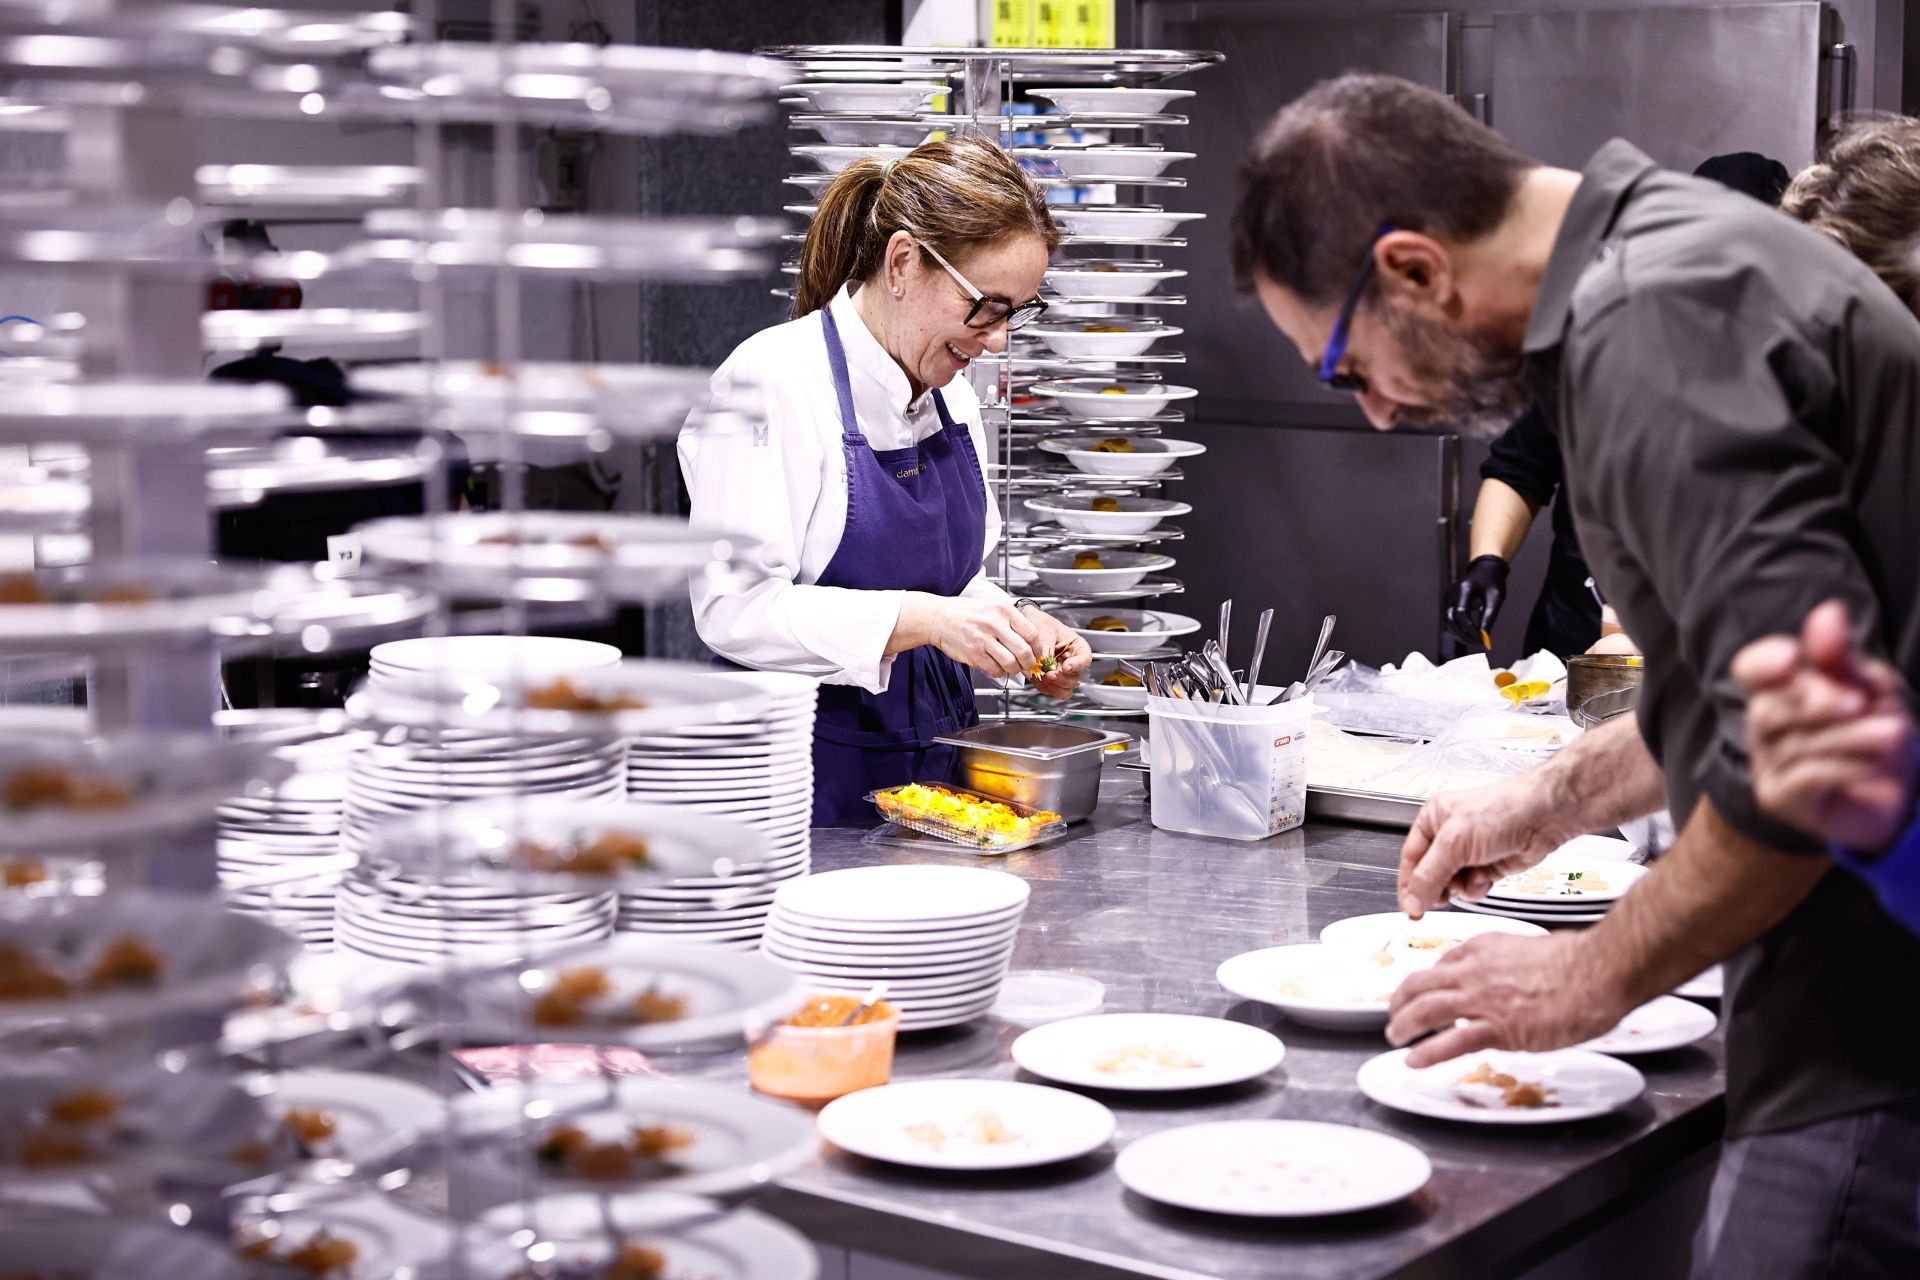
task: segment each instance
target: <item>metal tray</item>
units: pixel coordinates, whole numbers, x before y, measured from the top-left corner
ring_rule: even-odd
[[[1307,813],[1310,817],[1410,829],[1425,802],[1415,797],[1308,785],[1307,791]]]
[[[866,797],[888,821],[902,827],[954,843],[995,853],[1013,852],[1030,847],[1064,831],[1068,825],[1064,820],[1031,827],[1025,836],[1009,836],[999,833],[981,832],[932,815],[921,814],[887,803],[886,798],[899,787],[870,792]],[[1037,811],[1003,799],[943,783],[921,784],[937,788],[954,795],[1004,807],[1023,817],[1032,817]]]

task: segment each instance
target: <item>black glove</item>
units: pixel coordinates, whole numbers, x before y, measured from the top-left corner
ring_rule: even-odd
[[[1496,555],[1483,555],[1471,561],[1462,577],[1446,592],[1444,617],[1447,629],[1473,652],[1488,648],[1483,632],[1490,630],[1498,615],[1504,599],[1510,568],[1506,560]]]

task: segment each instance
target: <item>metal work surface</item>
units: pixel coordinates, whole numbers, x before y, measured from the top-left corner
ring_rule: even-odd
[[[1716,1141],[1722,1120],[1719,1036],[1696,1049],[1634,1060],[1648,1076],[1648,1093],[1620,1116],[1529,1131],[1483,1129],[1403,1116],[1367,1102],[1353,1085],[1358,1065],[1387,1047],[1377,1033],[1316,1032],[1229,994],[1213,978],[1218,962],[1245,950],[1316,938],[1322,925],[1347,916],[1391,909],[1400,833],[1319,823],[1249,845],[1153,829],[1137,783],[1109,769],[1099,813],[1058,841],[1002,859],[908,851],[852,830],[815,830],[814,871],[884,862],[932,860],[1004,868],[1033,886],[1013,967],[1073,970],[1106,983],[1106,1012],[1153,1011],[1219,1016],[1267,1027],[1286,1042],[1286,1060],[1263,1081],[1206,1092],[1164,1095],[1100,1094],[1120,1120],[1111,1148],[1069,1164],[1012,1174],[938,1175],[884,1165],[830,1150],[760,1203],[821,1242],[992,1280],[1160,1277],[1184,1280],[1308,1276],[1333,1280],[1450,1275],[1482,1278],[1514,1273],[1561,1248],[1615,1211],[1661,1191],[1667,1179]],[[1431,1184],[1410,1203],[1342,1218],[1264,1223],[1161,1208],[1124,1190],[1113,1170],[1114,1152],[1145,1135],[1171,1126],[1238,1118],[1307,1119],[1352,1124],[1402,1136],[1426,1151],[1436,1167]],[[1007,1053],[1020,1028],[986,1019],[965,1027],[901,1039],[894,1080],[947,1076],[1023,1079]]]

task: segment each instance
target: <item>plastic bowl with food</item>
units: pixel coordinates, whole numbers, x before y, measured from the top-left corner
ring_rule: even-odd
[[[901,1017],[898,1009],[883,1000],[862,1010],[860,997],[842,994],[813,994],[796,1014],[779,1023],[749,1051],[749,1078],[755,1091],[802,1104],[820,1105],[847,1094],[889,1083]]]
[[[1182,328],[1153,322],[1102,316],[1069,322],[1031,326],[1026,332],[1039,339],[1060,355],[1071,358],[1119,359],[1141,355],[1161,339],[1176,336],[1183,332]]]
[[[1125,671],[1114,660],[1095,661],[1080,685],[1080,692],[1089,701],[1099,706],[1115,709],[1140,710],[1146,708],[1147,692],[1139,678]]]
[[[1047,285],[1065,298],[1082,297],[1137,297],[1149,294],[1166,281],[1187,276],[1186,270],[1160,267],[1155,264],[1119,261],[1080,260],[1059,263],[1049,268],[1045,278]]]
[[[912,148],[894,145],[841,146],[835,145],[803,145],[792,148],[793,154],[805,157],[829,173],[838,174],[860,159],[871,157],[884,161],[898,160],[907,155]]]
[[[1169,612],[1111,607],[1058,608],[1050,612],[1053,617],[1085,639],[1096,654],[1132,655],[1152,651],[1199,630],[1201,625],[1196,619]]]
[[[1052,496],[1026,500],[1026,510],[1044,519],[1051,519],[1072,532],[1118,535],[1144,534],[1150,532],[1164,520],[1189,513],[1193,509],[1189,504],[1163,499],[1114,495],[1081,496]]]
[[[1048,87],[1028,89],[1028,95],[1053,102],[1061,111],[1069,114],[1130,115],[1160,115],[1173,102],[1194,96],[1196,91],[1186,89],[1119,87]]]
[[[1017,157],[1053,165],[1062,175],[1070,177],[1147,178],[1158,177],[1173,164],[1194,158],[1196,153],[1149,146],[1091,146],[1020,149],[1015,152]]]
[[[1137,585],[1149,574],[1173,567],[1174,558],[1154,553],[1119,551],[1068,551],[1048,552],[1031,557],[1031,561],[1042,582],[1054,590],[1073,594],[1127,590]]]
[[[1041,442],[1042,451],[1065,457],[1081,472],[1094,475],[1142,477],[1164,473],[1179,459],[1205,454],[1205,446],[1196,442],[1150,437],[1117,437],[1112,439],[1054,438]]]
[[[1063,406],[1071,416],[1085,420],[1112,419],[1145,420],[1163,416],[1172,403],[1196,397],[1197,389],[1169,384],[1124,380],[1074,379],[1059,381],[1042,381],[1034,383],[1030,391],[1036,396],[1052,400]]]
[[[1068,236],[1128,242],[1154,240],[1172,236],[1182,223],[1199,220],[1207,216],[1201,213],[1172,211],[1152,206],[1101,205],[1076,207],[1054,206],[1049,210]]]
[[[878,114],[896,114],[917,112],[927,108],[935,96],[946,91],[946,85],[937,82],[897,81],[893,82],[834,82],[804,83],[782,86],[781,93],[805,98],[814,111]]]

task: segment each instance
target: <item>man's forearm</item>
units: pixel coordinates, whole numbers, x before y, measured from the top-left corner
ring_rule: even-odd
[[[1522,547],[1539,509],[1506,482],[1490,478],[1483,481],[1477,496],[1469,530],[1469,558],[1494,555],[1511,563]]]
[[[1664,781],[1660,768],[1648,751],[1631,716],[1621,716],[1581,735],[1538,771],[1552,802],[1559,805],[1585,831],[1601,830],[1657,811],[1664,806]]]
[[[1779,922],[1808,895],[1831,866],[1828,858],[1779,852],[1744,837],[1727,824],[1708,799],[1703,797],[1679,838],[1633,891],[1621,898],[1586,938],[1597,979],[1614,984],[1636,1006],[1661,994],[1747,946]]]

